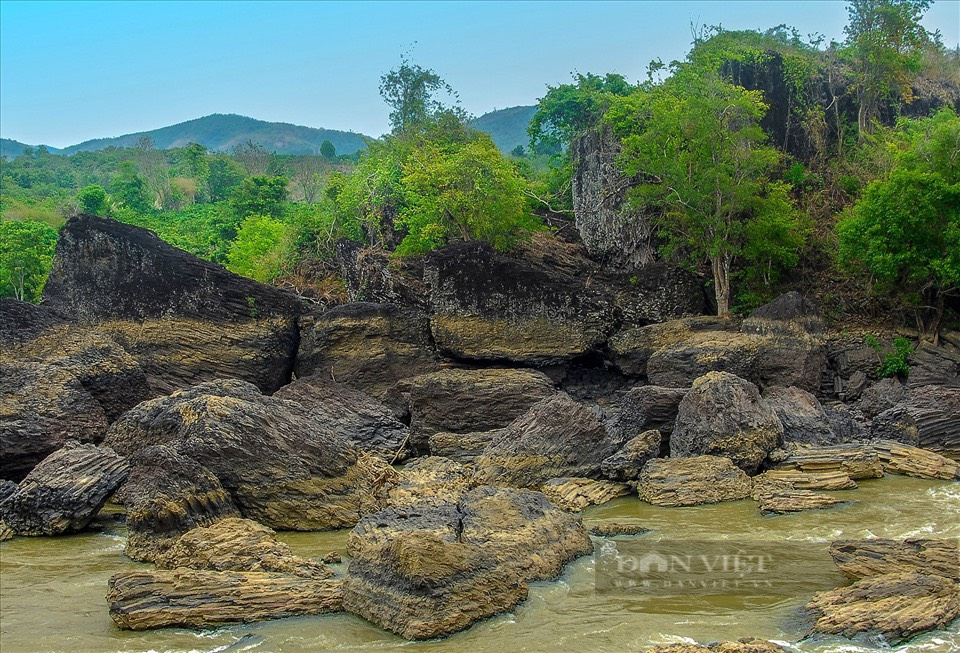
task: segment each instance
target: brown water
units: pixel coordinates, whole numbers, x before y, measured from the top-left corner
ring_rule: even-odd
[[[408,643],[355,617],[344,614],[287,619],[200,632],[172,629],[135,633],[117,630],[109,617],[104,597],[108,578],[114,573],[138,567],[122,555],[125,538],[122,525],[108,522],[104,532],[56,538],[19,538],[0,544],[0,649],[5,653],[60,651],[72,653],[253,651],[257,653],[331,650],[365,652],[400,651],[407,653],[473,652],[639,652],[656,643],[696,640],[706,642],[756,636],[786,643],[795,651],[858,653],[877,649],[836,639],[796,642],[802,635],[794,613],[810,596],[779,600],[727,601],[697,597],[676,598],[669,601],[618,597],[594,592],[594,562],[590,555],[570,565],[559,581],[534,584],[529,600],[510,613],[490,619],[444,641]],[[668,539],[734,539],[776,541],[823,542],[844,537],[892,537],[927,536],[960,537],[960,484],[895,477],[862,482],[860,489],[839,494],[852,502],[841,507],[792,515],[761,517],[751,500],[685,509],[659,509],[629,497],[586,511],[584,520],[590,525],[608,520],[635,522],[655,530],[645,537]],[[345,547],[346,531],[320,534],[285,533],[280,536],[300,555],[317,556]],[[946,653],[960,650],[959,621],[947,630],[923,635],[897,651]]]

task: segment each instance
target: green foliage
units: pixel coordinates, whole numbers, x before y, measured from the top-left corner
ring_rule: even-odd
[[[379,89],[380,94],[391,110],[389,117],[393,133],[398,134],[412,129],[416,130],[444,112],[453,112],[462,121],[466,118],[465,113],[459,108],[450,108],[436,97],[438,92],[457,98],[456,92],[434,71],[412,63],[404,56],[399,67],[382,75]]]
[[[324,140],[321,145],[319,149],[319,154],[324,158],[328,160],[333,160],[336,156],[336,149],[334,145],[328,140]]]
[[[20,300],[38,302],[52,266],[57,238],[57,231],[48,225],[41,222],[0,220],[0,297],[13,297]]]
[[[281,275],[288,267],[292,257],[294,233],[286,223],[268,215],[251,215],[244,219],[239,228],[236,239],[231,243],[226,266],[231,271],[267,284]]]
[[[230,243],[235,237],[240,220],[230,209],[226,203],[214,204],[195,204],[180,210],[167,212],[153,211],[143,213],[127,209],[116,210],[114,217],[120,221],[149,229],[157,234],[160,238],[174,246],[202,258],[220,263],[225,263]]]
[[[146,182],[137,173],[135,165],[128,160],[120,164],[118,171],[112,178],[109,186],[113,201],[120,207],[140,212],[150,211],[152,207],[148,197]]]
[[[230,201],[230,206],[238,216],[243,217],[254,215],[265,215],[277,218],[281,216],[287,195],[287,186],[289,182],[286,178],[278,176],[252,176],[243,180],[240,185],[234,189]]]
[[[104,188],[98,185],[90,185],[80,190],[76,197],[77,207],[80,212],[103,217],[109,216],[111,212],[109,199]]]
[[[896,377],[906,379],[909,373],[909,360],[914,350],[912,344],[908,339],[900,337],[894,339],[892,343],[893,347],[892,352],[886,352],[878,339],[870,334],[866,334],[865,339],[866,344],[877,351],[881,361],[876,373],[882,378]]]
[[[219,202],[229,199],[234,189],[241,184],[246,174],[245,170],[241,164],[226,156],[214,156],[208,162],[208,175],[207,182],[210,202]]]

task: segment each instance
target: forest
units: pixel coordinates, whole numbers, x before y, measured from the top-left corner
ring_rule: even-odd
[[[73,213],[89,213],[148,228],[169,243],[244,276],[290,288],[316,301],[334,303],[346,300],[334,263],[336,244],[345,238],[390,254],[399,262],[459,241],[482,240],[505,252],[539,232],[551,233],[577,220],[573,183],[579,164],[576,142],[592,132],[612,144],[629,218],[622,230],[648,230],[658,256],[703,276],[718,314],[749,311],[790,287],[817,298],[834,321],[880,316],[917,326],[921,336],[935,341],[943,320],[956,320],[960,265],[960,54],[920,25],[927,0],[856,0],[850,3],[844,42],[827,42],[818,35],[803,37],[784,24],[765,31],[697,30],[690,52],[682,62],[651,61],[645,80],[631,81],[615,73],[575,74],[571,80],[548,86],[529,124],[530,145],[503,154],[489,136],[472,128],[451,87],[432,70],[405,58],[381,79],[380,93],[390,110],[392,133],[345,157],[328,141],[313,155],[278,155],[251,140],[222,153],[195,144],[163,151],[144,137],[132,147],[59,155],[38,147],[0,164],[0,295],[38,302],[53,259],[58,227]]]

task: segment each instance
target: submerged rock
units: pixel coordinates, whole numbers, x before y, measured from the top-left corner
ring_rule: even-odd
[[[659,645],[648,650],[647,653],[788,653],[788,651],[777,644],[769,641],[749,638],[735,642],[721,642],[704,645],[685,643],[679,643]]]
[[[82,386],[77,378],[68,371],[48,365],[33,363],[7,363],[0,361],[0,448],[3,454],[0,460],[0,478],[19,482],[39,463],[70,440],[88,443],[101,443],[108,427],[107,418],[101,406]]]
[[[621,448],[624,442],[610,437],[596,413],[563,393],[559,393],[538,403],[504,429],[475,462],[478,482],[518,487],[539,488],[551,478],[572,476],[577,477],[600,478],[602,462]]]
[[[316,615],[340,611],[342,604],[342,580],[305,578],[293,575],[263,572],[205,571],[179,568],[172,570],[140,570],[116,574],[110,579],[107,597],[111,618],[121,629],[140,630],[178,626],[197,628],[209,628],[228,623],[257,621],[304,615]]]
[[[108,447],[70,442],[46,458],[30,472],[13,493],[0,504],[0,516],[7,527],[17,534],[31,536],[58,535],[82,530],[88,525],[127,476],[129,469],[127,462]]]
[[[960,551],[957,538],[938,539],[914,538],[901,541],[890,539],[839,540],[831,543],[829,552],[840,571],[853,580],[893,573],[904,573],[915,572],[938,575],[960,581]]]
[[[237,380],[211,382],[140,404],[112,425],[106,441],[117,450],[129,456],[153,444],[165,444],[210,470],[229,494],[243,516],[277,529],[310,530],[347,527],[355,524],[361,514],[379,508],[377,480],[386,464],[373,458],[360,458],[348,441],[337,435],[296,402],[261,395],[253,385]]]
[[[352,557],[344,588],[344,608],[407,639],[430,639],[463,630],[477,621],[512,607],[527,597],[527,582],[555,578],[567,562],[592,550],[590,540],[578,518],[553,506],[541,493],[480,486],[464,495],[459,502],[392,508],[364,517],[351,534],[350,546]]]
[[[707,455],[694,457],[669,459],[655,459],[648,462],[638,480],[637,490],[641,499],[655,505],[671,507],[696,505],[747,498],[751,491],[751,479],[727,458]]]
[[[681,457],[705,454],[728,457],[747,473],[754,473],[768,456],[782,441],[783,427],[775,411],[762,399],[756,387],[751,383],[726,372],[711,372],[697,380],[680,404],[675,427],[670,439],[670,456]]]

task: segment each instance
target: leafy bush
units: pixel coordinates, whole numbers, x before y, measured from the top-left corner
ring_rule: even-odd
[[[896,377],[901,378],[907,378],[909,371],[909,359],[914,350],[909,340],[901,337],[895,338],[892,343],[894,351],[885,353],[881,344],[877,338],[868,334],[865,338],[866,344],[876,350],[881,359],[881,363],[877,370],[878,375],[882,378]]]

